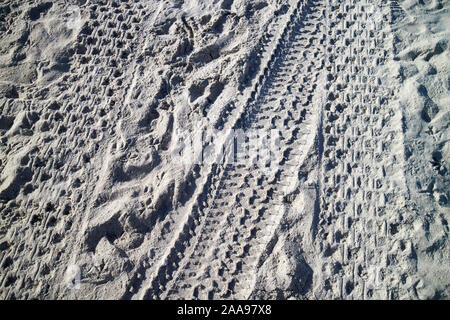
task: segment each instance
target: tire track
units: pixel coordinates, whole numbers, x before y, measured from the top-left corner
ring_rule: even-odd
[[[235,295],[249,295],[252,285],[242,285],[238,280],[253,272],[260,255],[270,238],[281,217],[281,209],[271,215],[269,203],[277,202],[274,192],[277,188],[276,184],[293,174],[287,168],[298,165],[301,155],[293,152],[312,139],[308,135],[316,124],[310,121],[311,111],[307,108],[311,102],[311,94],[317,86],[315,82],[321,69],[321,65],[314,65],[313,61],[319,57],[319,46],[312,52],[307,51],[312,42],[323,40],[313,35],[310,42],[298,32],[311,33],[320,32],[320,5],[312,1],[302,5],[288,31],[283,33],[284,37],[281,42],[269,76],[262,84],[258,98],[250,104],[252,112],[246,114],[236,125],[235,129],[252,129],[267,130],[284,127],[280,140],[288,140],[282,143],[284,158],[275,159],[283,169],[279,169],[272,178],[266,179],[263,172],[253,176],[248,165],[216,167],[215,176],[221,176],[213,187],[214,195],[205,199],[206,204],[198,207],[199,212],[191,216],[184,228],[184,232],[173,247],[165,265],[161,267],[143,298],[190,297],[199,298],[210,298],[214,297],[229,298]],[[304,76],[300,86],[295,75],[313,71],[314,66],[315,72],[310,78]],[[283,92],[298,91],[288,103],[283,97]],[[249,194],[234,198],[244,186],[246,190],[254,190]],[[270,116],[275,109],[283,114],[283,118]],[[220,286],[218,282],[210,284],[211,278],[227,282]],[[262,242],[259,235],[266,231],[269,235]],[[239,251],[228,246],[229,242],[239,245]],[[299,68],[292,76],[292,66],[298,63]],[[226,292],[219,292],[218,287],[226,287]],[[301,127],[289,129],[291,123]],[[235,200],[243,206],[235,207]],[[310,16],[314,17],[310,21],[305,19]],[[224,230],[217,233],[213,230]],[[277,201],[283,200],[281,195]],[[289,88],[284,88],[287,82]],[[242,222],[247,221],[248,226]]]
[[[144,289],[147,283],[151,283],[158,271],[164,269],[166,258],[177,244],[182,242],[184,237],[194,220],[198,219],[199,209],[205,195],[209,194],[209,187],[217,183],[218,178],[216,165],[206,165],[202,171],[205,172],[199,183],[190,201],[182,208],[176,212],[171,212],[158,224],[162,226],[161,232],[151,232],[151,242],[156,244],[150,254],[152,261],[158,261],[154,264],[148,261],[144,261],[138,269],[137,273],[130,282],[129,289],[130,293],[127,297],[134,293],[137,296],[142,297]],[[289,28],[288,22],[293,21],[295,12],[299,9],[302,4],[298,1],[291,1],[296,4],[293,5],[283,28],[279,28],[279,22],[270,24],[257,48],[260,56],[258,60],[262,66],[256,79],[252,86],[250,91],[246,90],[235,99],[240,103],[231,103],[225,106],[215,120],[212,120],[216,129],[222,129],[225,133],[220,137],[215,137],[216,141],[216,145],[225,145],[231,134],[230,131],[238,119],[242,116],[244,106],[250,103],[254,98],[261,82],[269,74],[269,66],[272,65],[280,46],[281,40]],[[207,141],[212,139],[212,135],[206,135],[203,140]],[[158,252],[158,248],[165,248],[162,252]],[[239,108],[234,108],[236,104]],[[270,39],[276,39],[271,42]],[[216,160],[215,163],[221,162]]]
[[[365,299],[374,297],[385,298],[390,297],[389,290],[381,284],[386,265],[386,246],[389,242],[387,222],[395,211],[395,199],[400,200],[406,190],[402,181],[395,182],[392,176],[401,156],[386,139],[386,135],[393,137],[400,132],[388,119],[399,113],[390,102],[391,90],[383,85],[380,73],[382,66],[388,58],[385,23],[374,18],[381,11],[379,5],[365,1],[355,4],[349,1],[329,1],[330,10],[327,14],[330,22],[329,53],[327,67],[329,73],[327,77],[328,100],[324,106],[322,131],[323,151],[321,167],[322,175],[321,180],[322,190],[318,245],[323,261],[322,265],[324,290],[321,294],[326,298],[337,299]],[[337,17],[341,17],[339,26]]]
[[[48,285],[43,285],[43,281],[49,274],[50,268],[55,268],[68,243],[61,247],[64,234],[53,229],[56,223],[62,220],[67,234],[74,228],[80,216],[72,213],[83,211],[76,204],[82,197],[83,182],[90,178],[90,160],[98,150],[100,141],[111,132],[108,116],[118,101],[113,91],[116,85],[124,85],[119,62],[125,63],[131,56],[126,44],[132,42],[134,38],[130,31],[138,31],[137,26],[142,16],[143,5],[137,2],[131,5],[125,2],[107,1],[100,1],[94,4],[85,4],[80,7],[89,15],[90,22],[84,24],[74,49],[71,74],[64,76],[60,84],[60,96],[48,103],[45,109],[57,125],[52,132],[55,139],[45,138],[36,142],[41,148],[40,156],[31,160],[35,169],[31,183],[40,187],[34,191],[42,196],[38,208],[33,197],[25,198],[24,208],[33,208],[27,222],[16,229],[15,235],[22,234],[21,238],[26,240],[18,242],[14,248],[12,256],[6,257],[17,263],[13,273],[9,272],[2,284],[1,294],[8,298],[18,297],[18,289],[36,287],[42,289],[32,293],[22,289],[20,294],[25,298],[32,294],[47,295],[50,289]],[[66,178],[76,173],[77,178],[65,184]],[[104,119],[100,127],[93,118]],[[47,165],[39,164],[41,159],[48,159]],[[71,244],[75,239],[69,239]],[[114,83],[106,80],[113,79]]]

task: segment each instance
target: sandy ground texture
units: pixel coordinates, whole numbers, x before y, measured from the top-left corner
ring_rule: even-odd
[[[450,13],[450,2],[445,0],[164,0],[2,0],[0,6],[0,295],[1,299],[450,299],[449,199]]]

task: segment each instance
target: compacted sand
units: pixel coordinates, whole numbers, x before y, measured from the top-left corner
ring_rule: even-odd
[[[0,298],[6,299],[450,299],[449,197],[450,13],[450,2],[445,0],[183,0],[2,0],[0,6]]]

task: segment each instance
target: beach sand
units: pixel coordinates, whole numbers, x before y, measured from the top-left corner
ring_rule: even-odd
[[[449,239],[450,79],[450,1],[441,0],[370,1],[330,0],[97,0],[7,0],[0,3],[0,299],[450,299]]]

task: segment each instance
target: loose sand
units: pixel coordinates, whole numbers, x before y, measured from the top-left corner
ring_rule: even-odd
[[[0,297],[4,299],[450,299],[449,201],[450,197],[449,161],[450,3],[444,0],[371,1],[329,0],[29,0],[5,0],[0,5]]]

